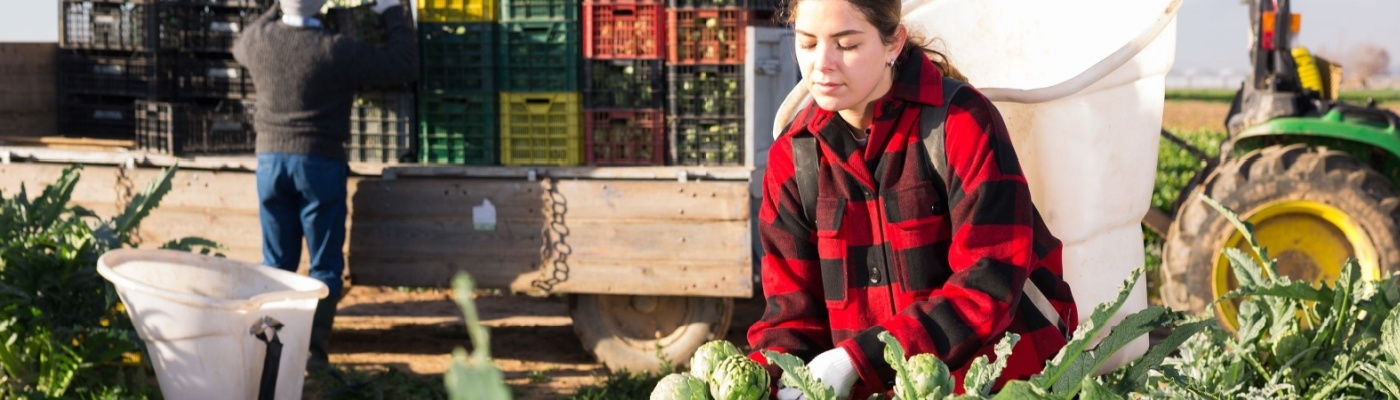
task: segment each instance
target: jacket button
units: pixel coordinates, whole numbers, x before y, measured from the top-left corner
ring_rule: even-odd
[[[862,192],[862,193],[865,199],[873,199],[872,193],[870,191],[866,190]]]
[[[872,268],[870,272],[870,281],[872,284],[876,284],[880,283],[881,279],[880,272],[877,268]]]

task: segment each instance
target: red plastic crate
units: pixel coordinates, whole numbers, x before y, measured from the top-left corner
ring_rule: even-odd
[[[753,10],[737,9],[673,9],[667,11],[667,40],[668,62],[672,64],[727,63],[744,63],[745,47],[745,29],[756,14]]]
[[[589,165],[663,165],[667,149],[665,145],[666,130],[664,124],[664,112],[660,109],[619,109],[615,110],[584,110],[584,130],[585,162]]]
[[[584,9],[584,57],[596,59],[662,59],[667,54],[665,50],[667,43],[665,9],[662,4],[585,4]]]

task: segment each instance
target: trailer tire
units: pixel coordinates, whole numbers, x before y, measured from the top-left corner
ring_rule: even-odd
[[[584,347],[612,371],[659,371],[663,365],[658,350],[672,366],[686,365],[697,348],[708,341],[725,337],[735,307],[731,298],[705,297],[578,294],[572,294],[567,297],[575,331]]]
[[[1342,269],[1344,256],[1359,257],[1364,274],[1382,274],[1400,269],[1400,197],[1390,181],[1344,152],[1299,144],[1258,149],[1222,165],[1204,183],[1190,193],[1171,226],[1163,248],[1161,299],[1170,308],[1195,313],[1213,312],[1227,328],[1235,326],[1235,302],[1212,303],[1235,286],[1233,274],[1221,254],[1226,246],[1243,247],[1241,236],[1225,217],[1197,197],[1204,193],[1255,225],[1255,235],[1270,257],[1277,260],[1279,273],[1296,280],[1335,280]]]

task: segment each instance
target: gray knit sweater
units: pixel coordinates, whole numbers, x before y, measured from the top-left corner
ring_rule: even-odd
[[[343,144],[349,140],[351,107],[356,88],[365,85],[393,84],[416,80],[419,72],[415,33],[404,17],[402,5],[386,10],[383,14],[388,35],[387,45],[381,48],[348,36],[330,34],[320,29],[292,27],[280,22],[279,9],[274,7],[242,31],[233,48],[234,57],[252,76],[257,92],[256,113],[254,117],[257,153],[283,153],[313,155],[340,160],[347,159]]]

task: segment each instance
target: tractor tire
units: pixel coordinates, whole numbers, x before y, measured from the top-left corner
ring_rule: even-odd
[[[673,366],[687,365],[694,352],[704,343],[725,337],[734,309],[734,299],[711,297],[569,294],[569,309],[576,333],[585,348],[612,371],[655,372],[662,369],[662,357]]]
[[[1236,287],[1232,272],[1221,253],[1226,246],[1246,248],[1234,226],[1198,196],[1203,193],[1238,213],[1243,220],[1253,222],[1256,236],[1271,258],[1277,259],[1278,272],[1296,281],[1337,280],[1346,258],[1357,257],[1366,275],[1373,276],[1400,269],[1400,197],[1390,181],[1344,152],[1294,144],[1261,148],[1222,165],[1202,185],[1191,192],[1170,227],[1163,250],[1161,297],[1166,306],[1182,311],[1202,314],[1219,296]],[[1236,326],[1234,303],[1222,302],[1214,305],[1212,310],[1226,327]]]

